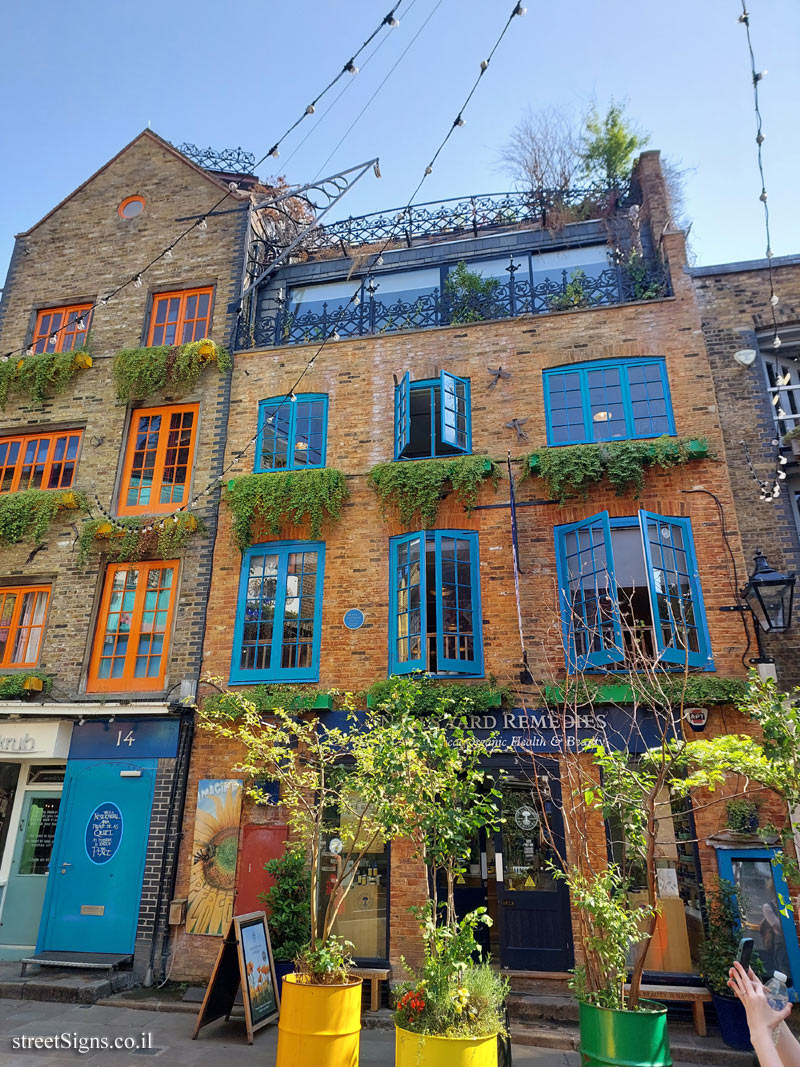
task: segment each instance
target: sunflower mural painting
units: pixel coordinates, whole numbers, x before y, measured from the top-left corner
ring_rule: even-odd
[[[228,928],[233,912],[239,830],[243,786],[241,780],[199,780],[186,926],[187,933],[206,935],[223,935]]]

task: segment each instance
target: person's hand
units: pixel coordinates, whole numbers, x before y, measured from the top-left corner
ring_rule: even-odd
[[[742,1003],[745,1009],[751,1037],[758,1031],[774,1031],[791,1012],[791,1004],[787,1004],[781,1011],[776,1011],[770,1007],[767,1001],[765,988],[750,967],[747,973],[737,960],[729,971],[729,986]]]

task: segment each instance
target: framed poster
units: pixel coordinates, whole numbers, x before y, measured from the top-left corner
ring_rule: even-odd
[[[254,1032],[276,1020],[279,1014],[279,987],[276,981],[266,914],[262,911],[233,917],[219,951],[196,1022],[192,1039],[196,1038],[201,1028],[223,1016],[228,1020],[241,985],[248,1041],[252,1045]]]
[[[242,970],[242,990],[246,1016],[249,1018],[248,1031],[252,1031],[277,1018],[279,1010],[279,998],[266,916],[265,912],[256,912],[233,918],[239,947],[240,963]]]
[[[241,780],[213,780],[203,779],[198,782],[198,790],[186,924],[186,933],[218,936],[224,934],[233,916],[235,884],[243,784]]]

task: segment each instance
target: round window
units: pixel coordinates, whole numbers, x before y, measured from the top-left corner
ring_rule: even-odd
[[[136,217],[143,211],[145,204],[145,200],[140,196],[131,196],[122,201],[118,207],[118,213],[121,218],[126,219],[130,219]]]

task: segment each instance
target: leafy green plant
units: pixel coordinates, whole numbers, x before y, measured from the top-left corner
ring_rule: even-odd
[[[745,679],[698,675],[676,676],[662,675],[657,684],[649,685],[647,681],[622,672],[616,675],[571,677],[562,685],[545,688],[546,699],[567,703],[571,706],[579,707],[599,702],[615,702],[622,703],[645,700],[654,706],[685,706],[738,705],[748,692],[748,683]],[[603,691],[610,689],[618,692],[620,687],[627,690],[621,699],[610,701]]]
[[[729,970],[735,958],[741,933],[741,917],[746,911],[745,902],[740,888],[727,880],[717,877],[707,890],[706,901],[708,924],[706,936],[699,950],[699,973],[713,993],[724,996],[733,996],[728,985]],[[757,975],[763,974],[763,963],[755,952],[750,963]]]
[[[420,460],[409,462],[381,463],[372,468],[368,475],[368,482],[379,498],[384,516],[390,503],[395,507],[404,526],[409,527],[417,521],[425,528],[434,527],[440,502],[450,487],[469,514],[476,505],[480,488],[485,479],[490,478],[494,487],[498,484],[499,473],[495,462],[483,456],[466,456],[447,459]]]
[[[509,706],[512,698],[510,690],[504,686],[443,682],[426,675],[416,675],[415,679],[416,687],[414,706],[415,713],[424,716],[432,716],[441,705],[451,708],[458,708],[462,714],[482,714],[497,708],[498,699],[503,706]],[[374,682],[365,694],[371,707],[377,707],[391,697],[399,680],[397,675]]]
[[[475,931],[479,925],[491,922],[484,908],[479,908],[463,917],[458,926],[438,925],[429,904],[422,912],[422,922],[425,957],[421,970],[396,988],[394,1021],[401,1028],[415,1033],[449,1037],[474,1038],[491,1036],[504,1031],[504,1004],[510,985],[488,963],[474,963],[477,946]]]
[[[269,860],[263,869],[274,878],[274,883],[266,892],[259,894],[259,900],[263,901],[269,910],[269,924],[273,953],[276,959],[285,960],[295,959],[308,944],[310,937],[310,874],[307,856],[301,848],[288,845],[282,856]]]
[[[602,183],[607,187],[624,186],[630,179],[635,154],[647,145],[649,138],[637,132],[632,126],[625,113],[625,107],[612,101],[603,117],[594,106],[585,120],[580,157],[585,175],[590,181]]]
[[[649,264],[642,252],[633,248],[622,260],[620,264],[626,275],[631,288],[631,295],[634,300],[653,300],[668,295],[667,288],[664,277]]]
[[[577,269],[571,272],[570,277],[562,293],[554,294],[547,297],[549,309],[553,311],[560,311],[586,307],[590,305],[590,298],[587,287],[589,279],[583,270]]]
[[[8,398],[10,392],[28,395],[36,405],[41,406],[48,397],[63,391],[82,368],[79,361],[79,357],[88,355],[88,350],[84,347],[78,350],[58,353],[39,353],[17,360],[12,357],[0,364],[0,409],[5,410]]]
[[[481,321],[493,317],[492,300],[500,284],[496,279],[482,277],[478,272],[468,269],[465,262],[461,261],[448,274],[444,284],[444,291],[449,308],[449,320],[451,324],[461,324]]]
[[[263,713],[268,713],[277,708],[283,708],[290,711],[309,710],[314,708],[318,698],[336,693],[336,690],[325,690],[318,687],[305,687],[292,683],[270,683],[247,689],[242,691],[258,710]],[[222,695],[213,695],[206,698],[205,706],[211,708],[220,701]]]
[[[73,490],[54,490],[28,489],[22,491],[0,495],[0,544],[14,544],[27,539],[38,542],[42,539],[60,511],[66,508],[76,508],[87,512],[89,508],[88,501],[83,494]]]
[[[42,690],[38,692],[44,695],[51,693],[53,682],[53,676],[42,673],[36,670],[28,670],[13,674],[0,676],[0,699],[7,700],[24,698],[30,695],[30,690],[24,684],[26,680],[32,677],[40,679],[43,684]]]
[[[353,965],[352,952],[354,944],[331,933],[327,938],[313,942],[305,946],[296,956],[294,961],[296,980],[302,983],[318,985],[343,984],[349,982],[349,971]]]
[[[759,802],[747,799],[745,796],[728,801],[725,806],[727,827],[734,832],[752,834],[757,830],[759,818]]]
[[[338,519],[343,505],[349,495],[344,474],[333,467],[300,471],[257,473],[244,475],[230,481],[224,498],[233,515],[233,534],[237,545],[242,552],[253,543],[254,529],[257,522],[272,536],[277,537],[286,523],[298,524],[306,520],[310,521],[312,539],[319,536],[324,522],[334,522]]]
[[[523,473],[523,479],[533,472],[545,481],[550,495],[562,505],[572,498],[586,499],[589,489],[605,477],[620,496],[632,490],[638,498],[645,484],[645,470],[656,468],[664,471],[697,460],[715,458],[709,450],[706,438],[696,439],[677,438],[665,435],[651,440],[635,441],[615,441],[543,448],[528,456]]]
[[[648,903],[632,907],[629,903],[624,880],[616,865],[609,865],[604,871],[589,875],[574,866],[564,870],[554,868],[555,877],[566,882],[569,888],[571,907],[580,911],[583,928],[583,949],[595,973],[594,981],[590,978],[586,966],[576,967],[570,985],[578,998],[601,1007],[618,1009],[622,1007],[624,985],[627,977],[629,949],[642,937],[642,929],[655,913]]]
[[[114,373],[118,399],[122,401],[140,400],[158,392],[184,393],[192,390],[198,383],[203,368],[214,360],[220,373],[226,373],[232,366],[232,360],[226,349],[218,347],[207,338],[177,346],[157,346],[126,349],[119,352],[114,361]]]
[[[110,563],[139,561],[147,557],[167,559],[179,554],[192,535],[207,533],[207,527],[203,520],[193,515],[182,512],[162,520],[158,518],[122,517],[114,520],[114,524],[103,518],[90,520],[82,526],[78,541],[78,562],[81,567],[85,564],[92,550],[102,541]]]
[[[791,445],[791,442],[800,438],[800,423],[791,430],[784,434],[781,440],[783,445]]]

